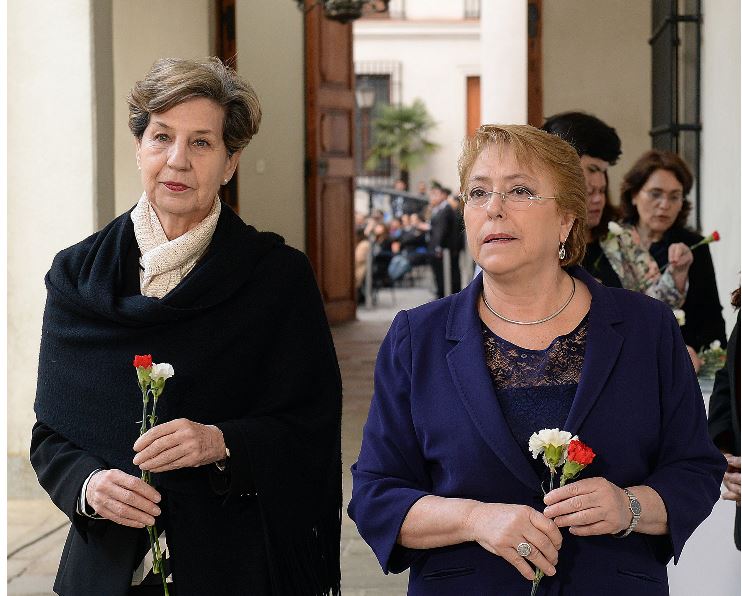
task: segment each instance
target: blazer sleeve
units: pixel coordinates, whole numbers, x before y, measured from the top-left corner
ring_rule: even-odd
[[[96,469],[108,468],[106,462],[78,447],[42,422],[36,422],[32,430],[32,437],[30,451],[30,458],[40,484],[47,492],[56,506],[69,518],[75,528],[85,537],[87,531],[95,524],[105,523],[105,520],[96,520],[77,514],[77,506],[82,486],[87,477]]]
[[[689,271],[689,286],[685,302],[682,307],[686,315],[686,323],[681,330],[686,344],[692,347],[697,351],[716,340],[720,341],[722,347],[726,347],[727,341],[725,327],[712,258],[708,244],[697,248],[694,252],[694,260]]]
[[[693,532],[710,513],[720,494],[720,485],[726,466],[726,461],[709,437],[703,399],[682,335],[671,311],[666,307],[662,307],[660,351],[658,355],[660,384],[661,418],[659,449],[654,470],[644,483],[654,489],[661,496],[666,508],[672,553],[676,564],[687,540]]]
[[[411,410],[411,348],[409,324],[406,312],[402,311],[395,318],[378,354],[374,378],[375,388],[366,425],[364,429],[361,449],[358,460],[351,468],[353,479],[353,491],[348,513],[355,522],[361,535],[374,551],[385,573],[398,573],[406,569],[423,551],[408,549],[397,544],[400,529],[409,510],[416,501],[430,493],[432,483],[426,472],[426,464],[418,442]]]

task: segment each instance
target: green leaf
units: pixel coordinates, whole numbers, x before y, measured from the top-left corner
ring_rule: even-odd
[[[372,121],[372,145],[365,167],[371,170],[375,169],[383,158],[391,158],[400,170],[408,172],[424,162],[425,158],[437,150],[440,146],[426,138],[427,133],[437,125],[429,115],[422,100],[416,99],[412,105],[383,105],[379,107],[378,116]]]

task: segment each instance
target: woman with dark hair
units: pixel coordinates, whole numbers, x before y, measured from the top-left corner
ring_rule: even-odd
[[[611,127],[595,116],[581,112],[571,111],[557,114],[547,118],[541,129],[558,136],[572,145],[577,152],[586,183],[587,213],[587,241],[585,257],[582,264],[590,273],[604,284],[613,287],[621,287],[620,280],[604,257],[599,241],[605,237],[608,232],[608,222],[618,220],[618,210],[611,204],[609,190],[608,167],[616,163],[622,152],[620,139],[615,129]]]
[[[258,129],[261,117],[259,101],[251,86],[216,58],[202,60],[160,59],[129,94],[129,119],[144,191],[136,205],[97,233],[58,254],[46,278],[48,294],[44,316],[30,457],[41,485],[72,522],[53,590],[63,596],[140,596],[162,594],[167,580],[171,596],[326,594],[339,591],[339,542],[341,497],[340,442],[341,382],[332,340],[319,292],[308,259],[278,236],[246,225],[219,197],[219,189],[231,179],[242,151]],[[160,423],[138,437],[142,400],[132,359],[146,352],[176,369],[157,410]],[[153,568],[147,526],[156,526],[166,564],[159,576]],[[152,486],[141,479],[144,471],[153,477]]]
[[[691,249],[677,246],[682,245],[690,247],[699,243],[704,237],[686,227],[687,219],[692,207],[687,197],[693,184],[693,176],[685,163],[677,154],[665,151],[651,150],[641,156],[624,177],[621,189],[621,204],[626,224],[632,227],[642,247],[647,249],[660,269],[670,263],[668,269],[674,269],[674,263]],[[725,327],[709,245],[701,245],[694,251],[692,262],[687,272],[688,289],[682,308],[685,313],[685,323],[682,327],[682,333],[696,368],[700,365],[696,352],[717,339],[724,348],[726,344]]]
[[[643,248],[630,230],[623,230],[615,223],[619,218],[619,210],[612,205],[609,191],[608,166],[615,164],[621,153],[621,142],[615,130],[594,116],[579,112],[566,112],[549,117],[541,128],[573,144],[579,156],[587,188],[587,217],[588,243],[582,265],[595,277],[605,285],[639,291],[662,301],[674,308],[679,308],[684,302],[688,268],[693,259],[690,250],[681,244],[671,247],[672,265],[662,275],[648,252]]]

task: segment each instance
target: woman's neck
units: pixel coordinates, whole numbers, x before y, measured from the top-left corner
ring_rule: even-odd
[[[649,249],[652,243],[659,241],[662,237],[663,233],[652,230],[640,221],[636,222],[635,227],[639,236],[641,244],[645,249]]]
[[[484,272],[483,281],[483,292],[488,303],[499,312],[509,318],[520,320],[537,320],[551,314],[562,305],[569,296],[572,286],[569,280],[569,275],[559,266],[545,274],[525,275],[521,273],[504,275],[494,275]]]
[[[153,204],[152,206],[159,220],[167,239],[171,241],[185,234],[194,228],[209,215],[213,204],[204,212],[199,212],[195,214],[189,214],[186,216],[180,216],[170,213],[160,212]]]

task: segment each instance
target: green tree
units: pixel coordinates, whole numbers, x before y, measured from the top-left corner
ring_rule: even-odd
[[[426,139],[426,134],[436,125],[428,113],[422,100],[416,99],[411,106],[399,105],[401,106],[384,105],[380,107],[378,115],[372,123],[373,133],[373,140],[370,153],[366,163],[367,168],[373,170],[378,166],[380,159],[391,158],[400,171],[400,178],[409,186],[409,174],[410,170],[421,164],[428,155],[438,149],[439,145]]]

